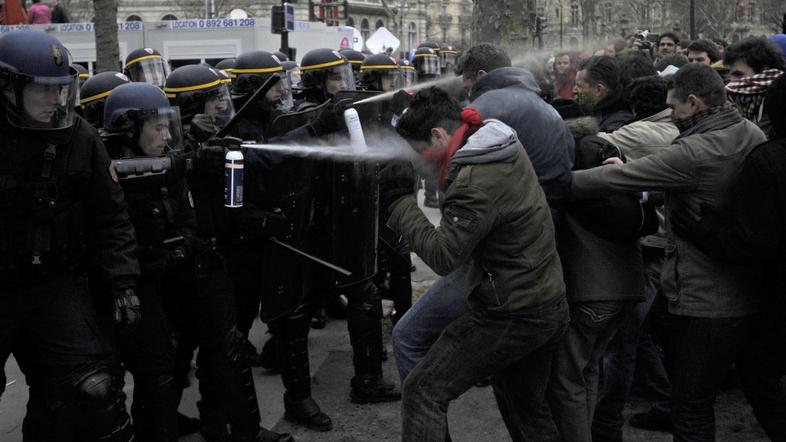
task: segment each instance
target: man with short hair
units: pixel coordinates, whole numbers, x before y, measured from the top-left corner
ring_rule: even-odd
[[[580,63],[576,79],[576,84],[574,88],[574,98],[587,114],[591,114],[596,119],[600,132],[612,132],[630,121],[633,117],[624,99],[622,89],[620,85],[620,75],[619,66],[616,60],[610,57],[602,56],[594,56]]]
[[[520,138],[534,169],[539,183],[548,198],[556,197],[568,181],[573,164],[574,141],[566,125],[557,112],[538,96],[539,89],[531,73],[526,69],[510,67],[510,59],[501,47],[486,43],[473,46],[462,56],[457,69],[461,73],[472,100],[471,106],[485,119],[494,118],[512,127]],[[472,272],[471,264],[467,263],[439,280],[420,297],[417,302],[399,321],[393,329],[393,343],[396,360],[402,382],[408,374],[423,357],[448,324],[465,313],[468,308],[463,300],[478,282],[471,279],[478,272]]]
[[[748,341],[758,307],[759,277],[756,270],[730,265],[703,254],[693,242],[672,231],[667,224],[667,234],[670,243],[663,268],[662,289],[668,303],[665,325],[668,331],[667,345],[673,362],[672,420],[675,440],[714,440],[714,402],[717,390],[738,353]],[[625,164],[616,164],[573,173],[572,192],[573,199],[587,199],[610,193],[664,190],[666,216],[678,208],[697,213],[727,205],[728,189],[736,178],[746,155],[755,146],[765,140],[763,132],[727,104],[722,79],[708,66],[690,63],[675,74],[669,87],[667,102],[672,109],[672,119],[681,133],[671,146],[659,152]]]
[[[556,250],[555,231],[548,205],[533,168],[514,130],[496,119],[483,120],[473,108],[463,110],[443,90],[433,87],[418,92],[395,128],[416,151],[436,160],[440,167],[439,182],[446,194],[440,224],[436,229],[419,208],[413,195],[414,175],[411,166],[390,165],[381,170],[379,178],[380,208],[388,217],[387,225],[404,237],[418,255],[439,274],[446,275],[471,260],[476,282],[467,300],[470,308],[448,325],[426,355],[404,381],[402,391],[402,441],[450,441],[447,425],[448,404],[479,382],[493,376],[497,387],[506,393],[499,406],[511,435],[526,435],[528,439],[542,440],[534,429],[529,429],[525,420],[543,399],[553,350],[569,322],[561,264]]]
[[[771,123],[763,108],[766,93],[773,81],[782,75],[786,67],[783,54],[773,42],[762,37],[750,37],[733,44],[725,51],[724,62],[729,67],[731,80],[726,87],[728,99],[733,102],[743,116],[756,124],[769,136],[771,135]]]
[[[702,40],[691,41],[687,48],[687,56],[690,63],[700,63],[708,65],[711,65],[721,59],[720,53],[719,53],[715,44],[711,41],[702,39]]]
[[[674,55],[678,53],[678,44],[680,43],[680,39],[676,33],[670,32],[665,32],[659,36],[658,41],[658,58],[662,58],[670,55]]]

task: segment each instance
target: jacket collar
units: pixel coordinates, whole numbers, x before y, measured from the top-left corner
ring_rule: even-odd
[[[739,113],[734,107],[727,103],[726,105],[720,106],[716,109],[714,108],[709,112],[705,111],[700,114],[693,125],[693,126],[681,132],[677,138],[680,139],[691,135],[709,132],[726,128],[743,120],[742,116]]]

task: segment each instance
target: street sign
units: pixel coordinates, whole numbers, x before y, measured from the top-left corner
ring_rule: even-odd
[[[286,28],[289,32],[293,32],[295,29],[295,11],[294,6],[289,3],[284,3]]]

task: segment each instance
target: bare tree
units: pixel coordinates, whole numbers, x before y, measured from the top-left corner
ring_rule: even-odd
[[[474,0],[472,27],[472,43],[485,42],[495,43],[505,47],[529,47],[529,36],[530,12],[535,12],[535,0]]]
[[[117,23],[117,17],[118,5],[117,0],[93,0],[95,23],[94,27],[96,47],[96,73],[106,71],[117,70],[119,66],[119,53]]]

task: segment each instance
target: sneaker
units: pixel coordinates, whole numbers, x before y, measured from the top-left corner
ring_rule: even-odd
[[[353,378],[351,382],[351,402],[358,404],[388,402],[400,401],[401,397],[401,393],[393,383],[385,381],[381,375],[358,375]]]
[[[331,419],[324,413],[320,409],[320,408],[311,396],[301,400],[292,400],[286,392],[284,395],[285,419],[294,423],[305,426],[309,429],[322,432],[331,430],[333,426]]]
[[[671,417],[670,415],[654,412],[650,410],[650,411],[643,413],[636,413],[630,418],[629,423],[632,427],[652,431],[657,431],[669,433],[673,432]]]

